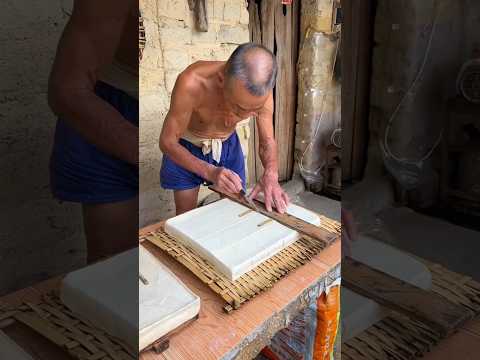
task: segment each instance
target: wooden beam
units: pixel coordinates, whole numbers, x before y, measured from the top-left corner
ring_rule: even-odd
[[[278,146],[278,155],[279,181],[286,181],[290,179],[293,169],[294,134],[295,130],[296,112],[296,95],[297,91],[296,82],[296,58],[292,55],[295,53],[294,49],[297,45],[292,35],[293,31],[294,18],[299,16],[294,10],[299,8],[282,5],[281,2],[276,2],[275,11],[275,28],[276,50],[276,57],[278,65],[278,69],[275,93],[275,107],[274,122],[275,136]]]
[[[264,215],[306,236],[308,236],[323,242],[327,246],[333,243],[339,236],[322,228],[306,222],[287,213],[281,214],[275,211],[268,212],[262,202],[256,200],[252,200],[258,209],[256,209],[245,200],[241,195],[228,193],[221,191],[213,186],[210,187],[210,189],[233,201],[253,210],[255,210]]]
[[[249,152],[247,161],[248,171],[248,178],[247,182],[249,186],[254,185],[259,179],[263,172],[260,159],[258,153],[258,131],[256,127],[256,119],[252,118],[250,122]],[[248,9],[249,13],[249,22],[250,40],[255,43],[262,44],[261,22],[259,12],[259,7],[256,2],[252,0],[253,1],[249,1]]]
[[[342,175],[343,180],[357,180],[361,178],[366,164],[366,155],[368,143],[368,122],[370,103],[370,70],[371,62],[373,7],[372,0],[358,1],[345,0],[341,2],[343,15],[341,48],[342,68]]]
[[[207,9],[205,0],[196,0],[194,11],[195,15],[197,30],[201,32],[208,32],[208,20]]]
[[[342,261],[342,283],[351,290],[393,310],[406,315],[413,319],[421,322],[427,325],[437,332],[442,336],[448,336],[457,328],[461,326],[465,321],[473,317],[473,313],[457,305],[434,293],[427,291],[404,282],[380,271],[372,268],[349,257],[345,257]]]
[[[372,9],[373,5],[371,0],[357,1],[354,11],[355,17],[359,21],[355,21],[356,27],[355,32],[359,34],[357,41],[357,61],[356,66],[357,72],[355,90],[354,124],[353,133],[352,160],[352,175],[353,179],[358,180],[362,178],[366,162],[366,158],[368,143],[368,126],[370,102],[370,87],[372,47],[372,41],[373,22]]]

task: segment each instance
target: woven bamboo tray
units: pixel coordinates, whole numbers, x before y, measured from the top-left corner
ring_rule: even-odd
[[[155,245],[187,268],[198,278],[207,285],[217,294],[225,300],[224,310],[229,313],[262,292],[268,290],[275,283],[291,271],[306,263],[323,250],[326,246],[324,242],[307,236],[303,237],[271,258],[262,263],[254,269],[248,272],[235,281],[231,281],[215,270],[214,266],[205,260],[192,249],[179,243],[161,228],[140,237],[140,241],[147,240]],[[336,234],[340,237],[341,225],[337,222],[320,215],[322,228]]]
[[[56,294],[52,294],[43,297],[43,301],[37,304],[27,303],[17,307],[0,306],[0,322],[6,324],[17,321],[26,325],[52,342],[67,351],[73,358],[81,360],[132,360],[137,358],[137,355],[132,352],[123,342],[111,336],[84,320],[80,319],[61,303],[60,300]]]
[[[414,359],[425,354],[442,339],[442,336],[426,325],[398,313],[394,314],[375,324],[354,338],[342,343],[342,360],[381,360],[385,359],[408,360]],[[480,284],[469,277],[451,271],[439,265],[420,259],[427,265],[432,275],[432,292],[437,294],[475,314],[480,314]]]

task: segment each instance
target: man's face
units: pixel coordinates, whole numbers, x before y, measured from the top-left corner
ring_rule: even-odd
[[[269,94],[262,96],[256,96],[249,93],[241,80],[231,79],[226,82],[224,91],[225,99],[229,108],[230,108],[233,113],[241,119],[245,119],[252,116],[256,116],[263,107],[267,99]]]

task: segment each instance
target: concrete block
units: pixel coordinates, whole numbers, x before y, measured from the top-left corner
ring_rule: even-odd
[[[158,91],[146,93],[140,93],[141,99],[139,107],[140,117],[140,122],[141,126],[148,123],[148,127],[152,126],[151,123],[156,122],[162,122],[165,117],[169,107],[169,103],[170,99],[167,93],[165,88]]]
[[[233,52],[238,46],[237,44],[222,44],[220,47],[219,61],[220,60],[225,61],[230,57]]]
[[[159,8],[158,10],[160,15],[174,19],[179,20],[184,20],[184,21],[188,18],[189,14],[189,10],[187,0],[161,0],[157,1]]]
[[[241,14],[240,10],[241,6],[243,7],[242,1],[236,0],[226,0],[224,4],[223,15],[223,20],[230,23],[235,24],[239,22],[240,20],[240,14]]]
[[[240,5],[240,24],[247,25],[249,24],[249,15],[248,8],[246,2],[242,1],[244,3]]]
[[[223,0],[213,0],[213,17],[214,21],[223,21],[224,13],[225,1]]]
[[[189,64],[189,57],[187,52],[183,49],[165,49],[164,52],[165,61],[164,65],[166,70],[184,70]]]
[[[209,25],[208,32],[205,32],[193,31],[192,36],[192,43],[195,44],[204,44],[206,43],[215,44],[217,39],[217,28],[214,23],[209,23]]]
[[[163,67],[162,52],[157,49],[147,46],[146,46],[143,52],[143,57],[140,63],[140,71],[163,71],[159,69]]]
[[[218,48],[214,47],[207,46],[205,47],[194,46],[189,48],[190,60],[191,64],[197,61],[204,60],[202,61],[207,61],[218,60],[219,56],[219,52]]]
[[[144,20],[156,20],[157,16],[157,0],[143,0],[139,1],[139,8],[141,13]]]
[[[244,25],[238,25],[234,26],[228,25],[221,25],[217,38],[220,43],[225,44],[241,44],[249,41],[249,33],[248,26]]]
[[[140,94],[163,91],[161,90],[165,88],[165,79],[163,71],[140,71],[139,76],[139,82]]]
[[[161,16],[159,20],[160,31],[161,43],[164,46],[171,44],[174,44],[175,46],[179,46],[183,44],[192,44],[192,29],[188,26],[186,22],[182,20],[176,20]]]
[[[146,45],[146,47],[150,47],[153,48],[158,49],[160,48],[159,27],[158,29],[159,25],[156,21],[157,20],[144,19],[144,23],[146,39],[147,40]]]
[[[172,92],[177,78],[180,72],[175,70],[167,70],[165,74],[166,78],[166,89],[169,94],[170,96]]]

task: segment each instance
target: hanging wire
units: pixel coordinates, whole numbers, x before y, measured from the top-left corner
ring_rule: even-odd
[[[431,149],[421,158],[418,160],[412,160],[396,156],[392,151],[388,143],[389,134],[394,120],[398,114],[399,111],[404,104],[407,98],[412,92],[414,96],[416,93],[411,91],[414,90],[423,74],[430,51],[436,28],[439,15],[439,10],[438,1],[435,1],[434,6],[434,17],[432,23],[432,27],[422,63],[416,76],[409,88],[400,101],[389,119],[385,130],[383,144],[380,142],[380,147],[384,153],[384,155],[392,158],[401,163],[419,165],[429,158],[433,153],[433,152],[440,143],[443,137],[444,131],[443,127],[439,135]]]

